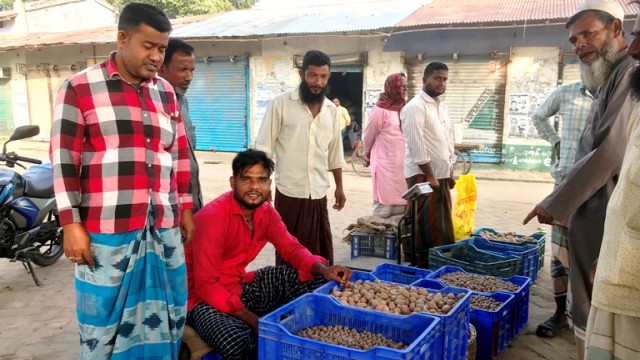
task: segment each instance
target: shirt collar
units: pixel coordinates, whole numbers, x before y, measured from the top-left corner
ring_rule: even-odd
[[[433,103],[440,103],[440,99],[438,98],[435,99],[431,97],[423,90],[421,90],[420,93],[421,98],[426,102]]]
[[[107,61],[106,62],[106,68],[109,79],[112,79],[117,76],[119,78],[124,81],[126,81],[119,73],[117,67],[115,59],[116,51],[111,52]],[[140,85],[147,85],[153,81],[154,85],[157,81],[157,74],[150,79],[146,79],[141,82]]]

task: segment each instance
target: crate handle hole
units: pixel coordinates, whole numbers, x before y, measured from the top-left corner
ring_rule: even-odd
[[[282,314],[279,318],[279,322],[281,323],[285,321],[286,319],[290,318],[293,314],[290,312],[289,312]]]

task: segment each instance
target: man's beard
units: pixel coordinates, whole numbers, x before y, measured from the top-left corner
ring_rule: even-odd
[[[631,95],[634,100],[639,101],[640,101],[640,66],[636,66],[633,70],[630,79],[630,83]]]
[[[254,210],[258,208],[266,201],[266,197],[262,197],[261,201],[254,203],[247,202],[243,197],[242,195],[235,191],[234,192],[234,198],[245,208],[250,210]]]
[[[595,90],[606,84],[614,68],[617,55],[617,53],[613,39],[609,39],[608,43],[605,46],[598,59],[591,64],[587,64],[581,63],[580,65],[581,79],[586,88],[591,90]]]
[[[314,94],[309,87],[307,83],[303,79],[299,87],[299,96],[303,103],[308,105],[313,104],[322,104],[328,92],[329,86],[325,86],[318,94]]]

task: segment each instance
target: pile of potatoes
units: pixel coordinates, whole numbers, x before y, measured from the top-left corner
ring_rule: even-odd
[[[518,235],[514,232],[496,233],[484,230],[479,233],[478,235],[487,239],[505,242],[518,243],[522,243],[526,241],[535,241],[537,240],[530,236]]]
[[[376,334],[368,331],[359,332],[355,329],[342,326],[314,326],[301,331],[296,335],[323,342],[352,348],[360,350],[368,350],[377,346],[382,346],[394,349],[404,349],[408,346],[403,343],[394,341],[387,338],[380,334]]]
[[[384,283],[377,280],[373,282],[359,280],[355,282],[348,282],[342,290],[336,287],[332,290],[331,295],[339,299],[342,304],[366,308],[391,313],[407,315],[412,313],[423,312],[427,312],[433,314],[447,314],[454,308],[457,302],[466,295],[463,293],[456,295],[452,293],[429,293],[427,289],[423,288],[418,288],[390,283]]]
[[[475,309],[479,309],[491,311],[496,311],[502,304],[502,302],[496,300],[482,295],[472,295],[471,298],[471,308]]]
[[[448,273],[440,277],[439,280],[450,286],[460,287],[480,292],[491,293],[501,290],[505,291],[514,292],[518,290],[518,286],[512,283],[500,279],[493,276],[473,274],[460,272],[451,272],[453,273]]]

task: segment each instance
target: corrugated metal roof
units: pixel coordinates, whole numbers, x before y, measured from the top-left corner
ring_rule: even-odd
[[[220,38],[236,38],[273,36],[299,34],[313,34],[353,32],[363,32],[390,29],[420,6],[431,0],[395,0],[389,1],[371,0],[331,6],[279,9],[252,9],[233,11],[213,16],[206,20],[188,25],[173,32],[177,36],[188,38],[211,37]]]
[[[464,24],[498,23],[511,22],[556,20],[562,22],[570,17],[579,4],[585,0],[466,0],[462,1],[442,0],[435,0],[429,4],[423,6],[397,24],[398,27],[439,26],[443,25]],[[637,5],[628,4],[630,0],[617,0],[623,7],[627,16],[638,14]]]
[[[117,35],[117,26],[113,25],[92,29],[86,29],[78,31],[47,33],[31,33],[24,37],[8,38],[0,39],[0,50],[8,50],[23,47],[30,48],[42,46],[68,45],[71,44],[98,44],[115,43]],[[208,19],[210,15],[171,20],[174,31],[191,23]]]

